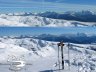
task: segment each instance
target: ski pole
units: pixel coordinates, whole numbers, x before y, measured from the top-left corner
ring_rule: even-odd
[[[59,57],[60,59],[59,54],[59,45],[58,48],[58,57],[59,69],[60,71],[60,62]]]
[[[64,69],[64,62],[63,51],[63,46],[61,46],[61,50],[62,62],[62,69]]]
[[[69,53],[70,44],[68,42],[68,56],[69,64],[68,62],[69,69],[70,71],[70,51]]]

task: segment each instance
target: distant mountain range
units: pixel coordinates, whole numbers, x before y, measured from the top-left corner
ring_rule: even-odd
[[[63,13],[51,12],[50,11],[41,13],[33,13],[29,12],[17,13],[9,13],[5,15],[12,16],[40,16],[49,18],[58,19],[71,20],[73,20],[85,22],[96,22],[96,12],[91,11],[87,10],[83,11],[76,11],[78,12],[72,11],[68,11]]]
[[[69,12],[62,13],[62,14],[54,12],[48,12],[40,13],[37,15],[44,17],[50,18],[59,19],[69,20],[73,20],[85,22],[96,22],[96,13],[91,11],[87,11],[73,12],[69,11]]]
[[[45,27],[71,27],[69,26],[73,27],[77,27],[80,26],[78,27],[92,26],[96,26],[96,13],[91,11],[82,11],[80,12],[67,12],[63,13],[51,12],[35,13],[28,12],[27,14],[26,12],[20,13],[12,13],[4,14],[0,14],[0,26],[28,26],[37,27],[35,26],[42,27],[40,26]]]
[[[28,35],[14,36],[0,36],[0,38],[7,39],[11,39],[9,38],[14,39],[27,39],[25,38],[30,39],[36,39],[40,40],[51,41],[60,42],[61,41],[73,43],[83,44],[87,44],[96,43],[96,34],[91,34],[81,33],[67,34],[69,33],[65,34],[55,35],[50,34],[46,34],[34,35],[32,36]],[[1,43],[1,39],[0,41]]]
[[[35,35],[33,38],[44,40],[51,41],[62,41],[63,40],[65,42],[77,43],[82,44],[86,44],[95,43],[96,41],[96,35],[88,35],[84,33],[79,33],[75,34],[67,34],[57,35],[43,34],[35,37]]]
[[[0,38],[7,39],[11,39],[9,38],[14,39],[25,39],[23,38],[32,39],[36,39],[48,41],[53,41],[58,42],[59,41],[60,42],[61,41],[73,43],[83,44],[87,44],[96,43],[96,35],[94,34],[90,35],[92,34],[79,33],[75,33],[77,34],[66,34],[56,35],[48,34],[44,34],[32,36],[28,35],[14,36],[0,36]]]

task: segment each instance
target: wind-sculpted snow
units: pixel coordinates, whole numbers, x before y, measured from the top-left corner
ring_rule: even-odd
[[[22,38],[18,36],[19,37],[7,36],[2,36],[4,37],[0,37],[0,70],[4,72],[11,72],[8,65],[1,65],[3,64],[11,62],[9,61],[19,60],[23,60],[28,63],[29,63],[33,64],[29,66],[26,65],[26,69],[25,69],[20,72],[32,72],[30,71],[35,72],[58,72],[58,68],[59,68],[58,64],[58,60],[57,56],[58,52],[58,48],[57,43],[59,42],[46,41],[38,39],[34,39],[31,37],[24,37],[26,38],[22,37]],[[65,70],[61,70],[61,72],[95,72],[96,70],[96,51],[94,50],[96,47],[96,45],[94,44],[76,44],[72,43],[68,44],[69,43],[63,43],[65,44],[64,47],[64,58],[65,66]],[[69,47],[70,64],[70,70],[67,68],[69,68],[68,65],[69,61],[68,60],[68,45]]]
[[[78,19],[78,17],[80,17],[81,16],[82,19],[82,14],[75,14],[75,15],[77,15],[76,17],[76,19],[73,18],[74,17],[74,14],[72,15],[72,17],[70,17],[71,14],[69,13],[67,14],[67,16],[66,16],[66,13],[65,14],[59,14],[54,12],[46,12],[46,13],[34,13],[34,14],[33,13],[9,13],[9,14],[0,14],[0,26],[27,26],[28,27],[32,26],[32,27],[37,27],[38,26],[38,27],[70,27],[71,26],[71,27],[78,27],[78,26],[85,27],[85,26],[95,26],[96,24],[95,21],[92,22],[91,19],[93,20],[95,20],[95,18],[90,18],[91,17],[83,16],[87,18],[90,18],[90,19],[85,19],[88,20],[89,22],[79,22],[80,20],[77,20]],[[77,20],[77,21],[72,21],[72,20]],[[91,14],[88,14],[88,16]],[[63,17],[66,17],[66,18],[63,18]],[[78,15],[80,15],[80,16],[78,16]],[[66,18],[68,18],[67,20]],[[70,19],[70,18],[72,18]],[[85,14],[84,14],[85,15]],[[69,16],[69,17],[68,17]],[[78,16],[78,17],[77,17]],[[83,18],[84,19],[84,18]],[[82,21],[82,20],[81,20]]]

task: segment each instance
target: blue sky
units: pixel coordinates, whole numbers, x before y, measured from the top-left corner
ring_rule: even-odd
[[[78,4],[82,4],[93,5],[94,4],[95,5],[96,4],[96,0],[0,0],[1,3],[14,4],[17,2],[19,3],[30,2],[34,2],[32,1],[36,2],[40,2],[44,1],[47,2],[60,3],[65,3]]]
[[[95,31],[96,33],[96,27],[64,27],[66,28],[62,27],[58,28],[60,27],[56,28],[52,27],[11,27],[13,28],[7,27],[0,27],[0,35],[3,36],[8,36],[6,35],[11,36],[9,35],[13,36],[26,35],[34,35],[47,34],[59,35],[60,34],[67,34],[80,33],[94,34],[96,34]]]
[[[72,11],[85,10],[90,10],[95,11],[96,9],[96,0],[0,0],[0,11],[1,13],[8,12],[35,12],[50,11],[56,11],[59,12],[70,11],[74,10]]]

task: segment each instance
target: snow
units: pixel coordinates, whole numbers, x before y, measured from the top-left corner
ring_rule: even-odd
[[[10,64],[9,62],[16,60],[19,61],[17,60],[22,60],[26,62],[26,65],[23,70],[19,71],[21,72],[96,72],[96,51],[93,50],[89,47],[95,47],[96,49],[96,45],[86,44],[77,44],[71,43],[69,44],[71,45],[69,49],[70,55],[69,53],[70,59],[70,71],[69,69],[68,62],[69,64],[68,57],[68,43],[65,43],[64,50],[64,54],[65,68],[66,69],[62,70],[59,71],[58,60],[57,55],[58,53],[57,48],[58,50],[57,43],[59,42],[46,41],[37,39],[29,38],[16,38],[4,36],[0,38],[0,71],[5,72],[12,72],[9,70]]]
[[[18,26],[31,27],[29,26],[36,27],[36,26],[43,27],[41,26],[46,27],[63,27],[61,26],[66,27],[74,27],[81,26],[79,27],[91,26],[95,26],[96,23],[94,22],[82,22],[69,20],[59,19],[55,19],[49,18],[38,16],[34,14],[26,13],[12,13],[14,14],[10,13],[8,14],[0,14],[0,26]]]
[[[3,26],[9,26],[7,25],[12,26],[29,26],[18,22],[14,20],[15,21],[11,21],[1,18],[0,19],[0,25]]]
[[[5,61],[5,62],[8,61],[9,56],[19,57],[27,53],[28,51],[28,50],[18,46],[16,46],[12,44],[8,44],[2,43],[0,41],[0,51],[2,48],[3,52],[0,52],[0,61]],[[19,49],[19,50],[18,51],[18,49]],[[3,57],[3,60],[2,59]]]

